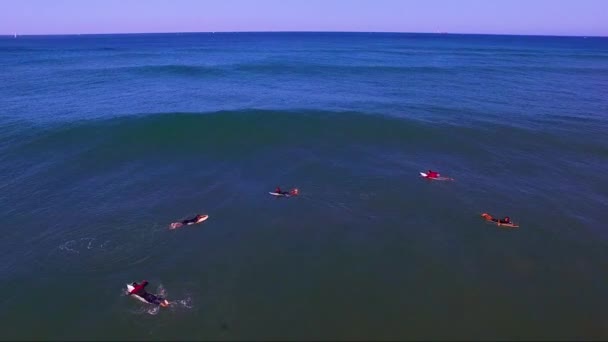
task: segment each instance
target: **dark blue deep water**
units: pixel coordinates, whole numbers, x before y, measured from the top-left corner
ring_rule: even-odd
[[[0,315],[3,339],[238,339],[608,339],[608,38],[356,33],[210,33],[198,34],[0,37]],[[125,283],[149,279],[149,292],[163,292],[174,304],[160,311],[123,295]],[[510,217],[522,227],[508,230],[482,222],[481,212]],[[211,215],[206,223],[170,232],[167,226],[200,212]],[[417,175],[429,167],[456,179],[452,182],[428,182]],[[299,198],[277,199],[266,194],[277,186],[301,189]]]

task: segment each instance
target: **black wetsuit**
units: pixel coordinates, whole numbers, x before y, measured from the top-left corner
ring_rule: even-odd
[[[144,291],[142,294],[138,294],[148,302],[153,304],[160,305],[163,300],[162,298]]]
[[[184,219],[181,223],[185,225],[192,224],[193,224],[197,223],[198,219],[198,217],[193,217],[195,218],[185,220]]]
[[[160,305],[161,303],[164,299],[163,298],[149,293],[145,291],[145,286],[147,286],[147,282],[140,290],[132,294],[134,294],[140,296],[148,302],[152,304]],[[136,283],[131,284],[135,287],[139,285]]]

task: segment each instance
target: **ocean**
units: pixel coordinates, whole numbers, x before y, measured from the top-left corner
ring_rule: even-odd
[[[3,326],[0,339],[109,340],[199,340],[608,339],[608,97],[608,38],[376,33],[187,33],[161,34],[1,37],[0,44],[0,317]],[[124,295],[125,284],[148,279],[150,292],[163,294],[174,304],[165,310],[146,305]],[[511,217],[521,228],[508,230],[482,221],[480,213]],[[168,231],[169,223],[202,213],[211,215],[203,224]],[[456,179],[452,182],[427,181],[418,175],[429,168]],[[275,198],[267,194],[276,187],[301,189],[298,198]]]

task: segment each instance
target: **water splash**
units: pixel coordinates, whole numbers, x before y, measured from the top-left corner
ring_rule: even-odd
[[[160,306],[153,306],[146,311],[146,312],[151,315],[156,315],[158,314],[160,310]]]
[[[191,309],[194,307],[192,301],[193,300],[189,297],[188,297],[184,299],[175,300],[171,301],[171,306],[174,308],[180,308]]]
[[[64,252],[68,253],[79,254],[88,250],[102,250],[106,249],[110,241],[108,240],[102,241],[95,238],[84,237],[84,238],[70,240],[63,243],[58,246],[58,249]]]
[[[167,299],[170,303],[170,304],[169,308],[181,308],[192,309],[193,307],[192,300],[189,296],[184,299],[171,299],[168,292],[164,287],[162,283],[160,283],[157,288],[156,293],[159,296]]]

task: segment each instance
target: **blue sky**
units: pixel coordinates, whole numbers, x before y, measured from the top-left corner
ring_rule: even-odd
[[[105,33],[243,31],[350,31],[429,32],[560,35],[597,35],[608,36],[608,0],[333,0],[95,0],[0,0],[0,34],[50,34]]]

